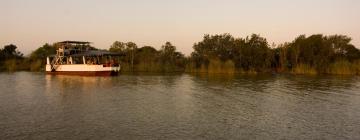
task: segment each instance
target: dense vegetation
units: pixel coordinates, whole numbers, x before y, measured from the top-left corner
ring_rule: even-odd
[[[23,54],[17,50],[17,46],[10,44],[5,46],[1,49],[0,50],[0,71],[13,71],[19,69],[21,69],[21,67],[17,67],[20,65],[18,64],[22,64],[24,60]]]
[[[224,34],[222,35],[216,35],[212,36],[208,35],[205,35],[203,41],[199,42],[194,45],[194,51],[189,59],[187,70],[191,72],[199,72],[222,73],[249,72],[267,72],[271,70],[271,65],[274,60],[272,51],[269,47],[266,39],[254,34],[250,37],[242,38],[235,38],[228,34]]]
[[[176,51],[176,47],[169,42],[167,42],[162,46],[160,50],[156,50],[156,49],[150,46],[146,46],[138,48],[136,44],[132,42],[125,43],[117,41],[116,40],[110,48],[109,51],[117,52],[125,54],[124,56],[120,58],[120,63],[122,67],[122,71],[126,71],[131,72],[131,71],[142,72],[180,72],[184,71],[185,67],[185,56],[181,53]]]
[[[360,50],[356,48],[351,43],[350,45],[351,38],[341,35],[324,36],[322,35],[314,35],[307,37],[304,35],[300,35],[302,36],[297,37],[293,42],[284,44],[274,50],[275,65],[278,71],[289,71],[296,73],[309,73],[314,74],[318,73],[339,74],[360,74]]]
[[[203,40],[194,44],[194,50],[189,57],[185,57],[181,52],[176,51],[176,47],[169,42],[166,42],[159,51],[150,46],[138,47],[135,43],[131,42],[123,43],[125,42],[116,41],[110,46],[109,51],[125,54],[118,59],[124,72],[192,72],[215,73],[253,73],[282,72],[300,74],[360,74],[360,50],[351,44],[351,38],[341,35],[337,35],[325,36],[320,34],[309,36],[301,35],[293,41],[270,47],[266,39],[258,35],[254,34],[245,38],[236,38],[228,34],[222,34],[220,35],[205,35]],[[40,71],[44,69],[46,55],[55,54],[55,46],[46,44],[32,52],[29,57],[25,57],[18,51],[16,46],[11,44],[6,46],[0,50],[0,71],[8,71],[23,70]]]
[[[228,34],[224,34],[215,36],[205,35],[203,41],[199,42],[194,45],[194,51],[191,55],[187,70],[193,72],[226,73],[234,73],[238,72],[242,73],[275,72],[287,72],[301,74],[360,74],[360,50],[350,44],[351,38],[341,35],[324,36],[320,34],[307,37],[305,35],[301,35],[291,42],[282,44],[277,47],[270,48],[266,39],[254,34],[252,36],[244,38],[235,38]]]

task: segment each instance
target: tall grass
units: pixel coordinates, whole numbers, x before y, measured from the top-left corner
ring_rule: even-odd
[[[160,71],[160,67],[161,68],[159,64],[152,62],[147,62],[149,63],[143,62],[138,63],[140,64],[135,65],[135,71],[142,72],[155,72]]]
[[[313,67],[307,64],[300,64],[291,70],[291,73],[296,74],[308,74],[312,75],[321,74],[325,74],[344,75],[353,75],[360,74],[360,61],[350,62],[346,60],[338,60],[333,63],[329,65],[330,66],[326,68],[325,72],[320,72],[318,71]]]
[[[184,68],[176,66],[177,65],[167,63],[165,64],[161,64],[160,62],[152,61],[150,62],[140,62],[136,64],[135,63],[132,69],[131,64],[126,63],[122,63],[121,66],[121,71],[124,72],[184,72]]]
[[[299,64],[294,68],[292,69],[291,73],[296,74],[308,74],[313,75],[318,74],[318,73],[315,68],[310,66],[311,65],[305,64]]]
[[[345,60],[340,60],[330,65],[328,72],[330,74],[347,75],[349,75],[360,74],[360,62],[358,61],[351,63],[349,61]]]
[[[45,64],[43,64],[42,60],[36,60],[32,62],[31,62],[30,66],[28,67],[30,67],[30,71],[41,71],[45,69],[44,66],[45,68]]]
[[[190,63],[187,65],[186,72],[199,73],[207,73],[214,74],[219,73],[228,74],[232,74],[237,73],[235,65],[233,61],[232,60],[222,61],[218,59],[210,59],[208,65],[204,64],[203,64],[198,68],[192,63]]]
[[[225,72],[227,71],[223,70],[223,65],[224,63],[217,59],[211,59],[209,62],[209,64],[207,68],[207,73],[227,73]]]
[[[11,60],[6,60],[3,67],[4,67],[6,71],[11,72],[13,72],[17,70],[17,60],[15,59],[9,59]]]

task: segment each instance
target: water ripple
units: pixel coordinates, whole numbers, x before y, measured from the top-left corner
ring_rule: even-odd
[[[319,76],[273,75],[208,75],[170,74],[166,75],[150,74],[121,75],[116,77],[51,76],[40,73],[19,72],[17,73],[0,73],[0,139],[360,139],[360,89],[360,78],[355,76]]]

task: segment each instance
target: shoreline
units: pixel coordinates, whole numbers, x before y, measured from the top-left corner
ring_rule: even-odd
[[[274,72],[276,71],[268,72],[235,72],[231,73],[221,72],[187,72],[185,71],[181,72],[177,71],[169,72],[147,71],[132,71],[134,72],[128,71],[120,71],[118,75],[118,76],[125,75],[171,75],[189,74],[192,75],[292,75],[296,76],[297,75],[316,76],[360,76],[360,74],[356,73],[356,74],[332,73],[305,73],[285,72]],[[38,73],[47,74],[46,71],[39,71],[21,70],[18,70],[14,71],[0,71],[0,73],[10,73],[25,72]],[[51,75],[53,74],[48,74]],[[77,75],[80,76],[82,75]]]

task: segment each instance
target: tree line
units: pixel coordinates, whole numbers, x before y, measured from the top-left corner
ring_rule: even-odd
[[[334,35],[326,36],[321,34],[317,34],[309,36],[301,35],[297,37],[291,42],[286,42],[282,44],[270,46],[266,39],[257,34],[253,34],[244,38],[236,38],[229,34],[219,34],[215,35],[204,35],[203,39],[193,45],[194,51],[187,57],[176,49],[172,43],[167,42],[158,50],[151,46],[138,47],[134,42],[126,42],[116,41],[109,47],[109,51],[125,54],[119,58],[123,72],[179,72],[212,73],[272,73],[276,72],[283,73],[308,74],[360,74],[360,50],[351,44],[351,38],[343,35]],[[40,71],[44,69],[45,62],[47,56],[56,53],[54,45],[46,44],[32,52],[29,56],[24,57],[22,53],[18,51],[15,45],[10,44],[3,47],[0,51],[0,71],[8,71],[23,70]]]
[[[266,39],[258,35],[254,34],[245,38],[235,38],[229,34],[222,34],[220,35],[205,35],[202,41],[199,42],[194,45],[194,51],[189,58],[188,67],[187,67],[189,71],[199,72],[222,73],[248,73],[271,72],[286,72],[300,74],[360,74],[360,50],[350,43],[352,38],[342,35],[335,35],[325,36],[321,34],[312,35],[308,37],[301,35],[294,39],[294,41],[281,44],[277,46],[270,47]]]

